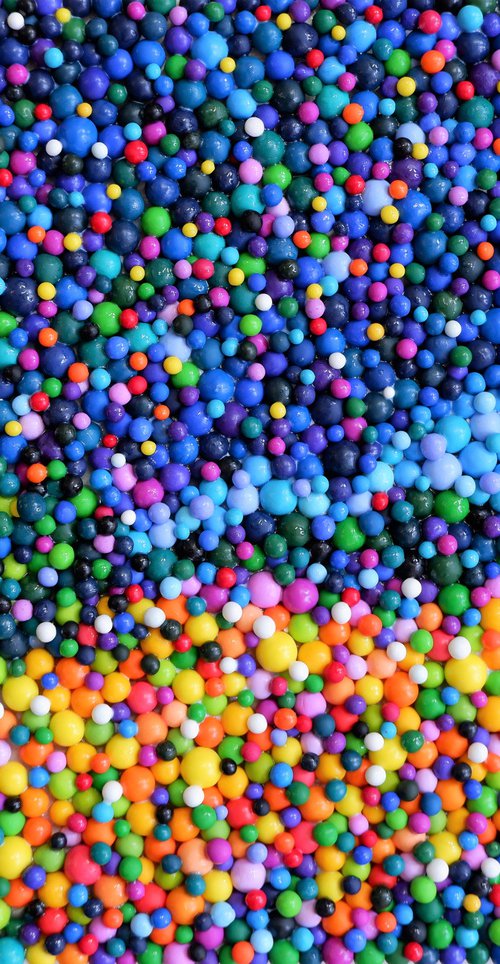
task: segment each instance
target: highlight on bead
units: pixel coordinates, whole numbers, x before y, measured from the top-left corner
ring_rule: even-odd
[[[0,10],[0,963],[6,964],[500,964],[500,13],[494,0],[4,0]]]

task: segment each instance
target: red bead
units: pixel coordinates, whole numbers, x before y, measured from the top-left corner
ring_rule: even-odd
[[[415,942],[409,942],[404,948],[404,954],[407,959],[412,962],[418,962],[422,959],[423,955],[423,948],[419,943]]]
[[[68,916],[62,908],[47,908],[38,920],[37,922],[43,934],[48,935],[61,933],[68,922]]]
[[[95,212],[90,219],[90,226],[95,233],[102,234],[106,233],[111,229],[112,223],[112,219],[107,212],[102,211],[100,212]]]
[[[290,853],[284,856],[283,862],[285,866],[291,869],[297,868],[302,862],[303,856],[298,849],[294,849]]]
[[[136,141],[132,141],[127,144],[124,151],[125,156],[128,161],[133,164],[138,164],[143,161],[148,157],[148,150],[147,145],[142,141],[138,140]]]
[[[489,896],[489,900],[496,906],[500,906],[500,884],[495,884],[492,888]]]
[[[148,383],[145,377],[137,374],[131,378],[127,383],[127,386],[131,394],[136,396],[141,395],[145,393],[148,387]]]
[[[370,848],[374,847],[376,843],[378,838],[376,833],[372,830],[369,830],[362,834],[360,839],[363,845]]]
[[[219,587],[224,588],[231,588],[235,585],[237,578],[236,573],[231,569],[226,567],[222,567],[218,572],[216,576],[216,583]]]
[[[389,499],[387,493],[380,492],[373,495],[371,502],[373,508],[377,511],[382,511],[386,509],[389,503]]]
[[[108,434],[103,437],[102,443],[105,447],[110,448],[114,448],[118,441],[118,437],[112,434]]]
[[[174,643],[174,647],[176,651],[181,653],[188,652],[192,645],[192,641],[190,637],[186,634],[181,634],[178,638]]]
[[[302,733],[306,733],[311,731],[313,724],[312,720],[304,715],[298,716],[295,724],[297,729]]]
[[[352,588],[348,588],[343,591],[342,596],[342,601],[351,607],[355,606],[360,600],[360,593],[358,589]]]
[[[365,187],[365,181],[361,176],[357,175],[352,175],[347,178],[344,187],[348,194],[353,195],[358,195],[362,194]]]
[[[126,329],[131,329],[135,328],[138,324],[139,320],[139,316],[135,310],[128,308],[130,309],[124,309],[120,314],[120,318],[119,318],[121,326]]]
[[[52,115],[52,111],[51,107],[47,104],[38,104],[34,110],[34,114],[37,120],[45,120],[49,119]]]
[[[143,591],[140,585],[134,584],[127,588],[125,594],[127,598],[130,603],[135,603],[141,601],[144,595]]]
[[[325,57],[322,51],[316,48],[308,52],[306,56],[306,62],[309,67],[316,69],[324,62]]]
[[[287,684],[285,679],[281,677],[275,677],[271,683],[271,691],[274,696],[282,696],[286,692],[287,688]]]
[[[367,21],[372,24],[379,24],[383,19],[383,11],[380,7],[375,5],[370,5],[365,11],[364,16]]]
[[[271,8],[263,5],[258,7],[255,12],[255,16],[259,21],[263,22],[271,20],[272,13]]]
[[[0,169],[0,187],[7,187],[11,185],[13,180],[13,176],[11,172],[7,169]]]
[[[325,671],[325,675],[328,682],[335,683],[341,682],[345,678],[346,672],[345,667],[341,663],[337,662],[332,662],[326,667]]]
[[[88,774],[79,774],[76,779],[76,785],[79,790],[85,790],[89,789],[92,785],[92,777]]]
[[[265,893],[261,890],[253,890],[248,892],[246,896],[245,901],[250,910],[259,910],[265,908],[267,904],[267,898]]]
[[[214,225],[214,230],[217,235],[222,236],[226,236],[230,233],[232,229],[232,225],[230,220],[226,218],[220,217],[215,220]]]
[[[327,329],[327,325],[326,321],[322,318],[318,318],[311,321],[310,326],[310,330],[313,335],[319,336],[325,333]]]
[[[214,264],[207,259],[201,258],[192,264],[192,269],[193,275],[197,278],[203,280],[208,280],[214,273]]]
[[[390,255],[390,249],[385,243],[379,243],[374,246],[372,252],[372,256],[375,261],[379,263],[385,263],[389,259]]]
[[[331,715],[335,721],[337,729],[344,733],[349,732],[358,720],[358,716],[345,710],[341,707],[334,707],[331,712]]]
[[[459,82],[456,87],[456,94],[459,99],[463,101],[466,101],[470,100],[474,97],[475,91],[474,85],[469,81],[464,80]]]
[[[32,395],[30,400],[30,404],[33,411],[40,412],[45,411],[49,408],[50,404],[50,398],[46,393],[42,392],[37,392]]]
[[[442,25],[442,19],[439,13],[433,10],[427,10],[420,14],[418,21],[418,28],[427,34],[434,34],[438,32]]]
[[[82,937],[78,943],[78,948],[83,954],[90,955],[94,954],[97,950],[99,945],[97,939],[93,934],[87,934],[83,937]]]

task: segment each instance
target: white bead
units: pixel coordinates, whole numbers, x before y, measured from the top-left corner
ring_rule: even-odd
[[[111,632],[113,628],[113,623],[111,618],[106,614],[102,614],[97,617],[94,624],[94,628],[98,634],[106,634]]]
[[[130,509],[126,510],[121,514],[120,519],[122,523],[129,526],[133,526],[136,520],[136,512]]]
[[[146,626],[150,628],[159,628],[165,620],[165,613],[160,607],[152,606],[144,613],[143,621]]]
[[[52,157],[58,156],[62,151],[63,147],[61,142],[56,139],[51,139],[45,144],[45,149],[47,154]]]
[[[482,861],[481,866],[481,870],[484,875],[489,879],[493,879],[500,875],[500,863],[497,859],[489,857]]]
[[[401,589],[404,596],[409,599],[416,599],[420,594],[422,590],[422,585],[417,579],[413,578],[407,578],[402,582]]]
[[[121,453],[114,453],[111,458],[111,463],[114,468],[121,468],[126,465],[126,460],[125,456]]]
[[[296,682],[304,682],[308,678],[309,674],[309,670],[307,666],[304,662],[300,660],[295,660],[290,666],[288,671],[291,679]]]
[[[364,739],[364,743],[367,749],[372,752],[378,751],[382,749],[384,745],[384,738],[380,733],[376,732],[368,733]]]
[[[30,709],[32,713],[36,716],[43,716],[49,713],[51,708],[51,704],[49,699],[43,695],[39,695],[34,697],[30,704]]]
[[[222,612],[223,618],[229,622],[234,623],[238,622],[241,618],[243,613],[243,608],[237,603],[232,601],[228,601],[223,607]]]
[[[262,293],[255,298],[255,305],[258,310],[263,311],[269,311],[273,304],[272,299],[268,294]]]
[[[365,777],[367,781],[370,785],[375,787],[380,786],[384,783],[387,775],[385,769],[378,765],[372,765],[367,768],[365,773]]]
[[[468,757],[471,762],[478,764],[484,763],[488,757],[488,749],[483,743],[479,742],[474,742],[469,746],[468,753]]]
[[[424,665],[416,664],[410,668],[409,672],[409,676],[412,682],[416,683],[420,685],[426,682],[428,677],[428,670]]]
[[[440,883],[446,880],[449,875],[449,866],[442,858],[433,858],[426,867],[426,873],[429,878],[436,883]]]
[[[448,644],[448,650],[451,657],[458,660],[466,659],[471,653],[471,646],[469,642],[465,637],[457,636]]]
[[[7,24],[10,29],[15,30],[20,30],[24,26],[25,22],[24,18],[21,13],[15,12],[11,12],[7,18]]]
[[[113,718],[113,709],[107,704],[99,704],[93,708],[91,713],[92,719],[96,724],[101,725],[109,723]]]
[[[332,606],[331,611],[332,618],[338,625],[343,625],[348,623],[352,614],[351,608],[344,602],[337,602]]]
[[[392,386],[388,386],[383,389],[382,394],[385,398],[389,399],[393,399],[395,395],[395,390]]]
[[[97,142],[92,146],[91,151],[92,155],[98,159],[105,159],[108,155],[108,149],[106,145],[102,142]]]
[[[114,803],[120,800],[123,795],[123,790],[121,784],[117,781],[108,781],[101,790],[104,801],[110,804]]]
[[[204,792],[201,786],[193,785],[186,788],[183,792],[183,801],[187,807],[194,808],[202,804],[204,797]]]
[[[255,620],[252,628],[255,635],[261,639],[268,639],[272,637],[276,631],[276,624],[272,618],[264,615],[261,615]]]
[[[180,731],[183,737],[187,739],[194,739],[198,736],[199,730],[199,724],[194,720],[187,718],[182,723],[180,727]]]
[[[329,357],[328,362],[331,367],[337,370],[339,370],[345,367],[347,360],[345,355],[341,352],[336,351],[332,353]]]
[[[5,708],[3,704],[1,702],[0,704],[0,719],[2,719],[4,717],[5,713]]]
[[[265,732],[267,728],[267,722],[266,718],[263,714],[259,713],[253,713],[248,719],[247,724],[248,730],[252,733],[256,734],[260,734]]]
[[[247,119],[244,126],[246,134],[247,134],[251,137],[257,137],[261,136],[264,132],[265,126],[263,122],[260,118],[256,117],[252,117]]]
[[[222,672],[226,675],[236,672],[238,665],[237,661],[231,657],[225,657],[221,659],[219,666]]]
[[[50,622],[43,622],[38,625],[36,631],[36,635],[39,640],[44,643],[48,643],[54,640],[56,636],[57,631],[55,626]]]
[[[397,641],[392,641],[388,646],[386,651],[389,658],[395,662],[399,662],[403,661],[406,657],[407,653],[406,647],[402,643]]]
[[[454,320],[449,320],[445,325],[445,334],[449,337],[453,338],[457,338],[461,334],[462,330],[462,326],[458,321]]]

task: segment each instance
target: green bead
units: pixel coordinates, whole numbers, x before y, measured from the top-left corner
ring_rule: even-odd
[[[447,586],[440,591],[438,598],[438,604],[444,613],[448,615],[461,616],[466,610],[470,608],[470,594],[467,588],[458,584],[455,584]]]
[[[276,904],[277,909],[282,916],[286,918],[290,918],[294,917],[299,913],[302,906],[302,901],[298,894],[290,890],[287,890],[280,893],[277,897]]]
[[[443,556],[437,555],[430,561],[429,568],[429,573],[432,579],[439,586],[450,587],[459,580],[463,572],[463,568],[457,553],[449,556]]]
[[[427,654],[433,648],[434,642],[431,633],[426,630],[416,630],[410,637],[410,642],[412,649],[419,653]]]
[[[298,964],[299,958],[299,952],[289,941],[283,940],[277,940],[269,952],[269,958],[272,964]]]
[[[354,152],[361,151],[365,151],[371,145],[374,136],[371,128],[366,122],[362,121],[358,123],[350,126],[344,138],[345,143],[349,150]]]
[[[411,68],[411,60],[409,55],[405,50],[395,49],[385,64],[386,73],[392,76],[399,77],[405,76]]]
[[[436,897],[437,889],[435,883],[430,878],[424,877],[417,877],[412,880],[410,884],[410,892],[415,901],[422,904],[430,903]]]
[[[338,548],[342,549],[348,553],[360,550],[365,543],[366,537],[362,532],[356,519],[352,517],[347,517],[344,521],[337,523],[333,538],[334,545]]]
[[[158,207],[149,207],[143,214],[141,220],[141,225],[145,233],[157,237],[162,237],[169,229],[171,225],[171,219],[169,213],[162,208]]]

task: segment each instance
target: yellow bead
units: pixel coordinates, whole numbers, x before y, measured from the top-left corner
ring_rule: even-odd
[[[335,809],[344,816],[350,817],[363,811],[363,802],[360,789],[353,786],[348,786],[346,795],[343,799],[335,804]]]
[[[357,681],[355,685],[356,694],[362,697],[368,705],[376,705],[383,698],[383,686],[382,681],[377,679],[374,677],[367,675],[362,679]]]
[[[399,219],[399,213],[397,208],[393,205],[385,205],[381,210],[380,215],[383,222],[387,224],[395,224]]]
[[[488,674],[488,668],[485,662],[478,655],[472,654],[462,660],[452,659],[448,660],[445,666],[445,677],[447,682],[461,693],[467,694],[480,691],[483,687],[486,681]]]
[[[92,112],[92,106],[88,103],[84,102],[79,104],[76,109],[76,113],[81,117],[85,117],[87,118],[91,116]]]
[[[192,616],[187,619],[185,626],[185,632],[192,640],[195,645],[201,645],[205,642],[217,639],[219,628],[214,616],[209,613],[205,613],[199,616]]]
[[[390,266],[389,271],[391,277],[399,279],[404,277],[405,273],[405,266],[399,263],[395,263]]]
[[[107,187],[106,192],[107,196],[111,199],[114,200],[118,199],[121,195],[122,191],[121,187],[117,184],[111,184]]]
[[[246,678],[238,673],[232,673],[224,677],[224,692],[227,697],[236,697],[246,686]]]
[[[270,406],[269,413],[273,419],[281,419],[285,417],[287,410],[284,404],[279,402],[275,402]]]
[[[60,23],[64,24],[68,23],[71,19],[71,13],[69,9],[62,7],[57,10],[55,14],[56,18]]]
[[[245,277],[244,272],[239,268],[234,268],[229,271],[227,278],[228,282],[231,286],[239,286],[244,283]]]
[[[164,369],[167,373],[171,375],[175,375],[180,373],[182,369],[182,363],[180,359],[174,356],[169,356],[164,360],[163,365]]]
[[[412,155],[414,159],[422,160],[426,159],[429,153],[429,149],[426,144],[422,143],[418,143],[413,145],[412,151]]]
[[[348,643],[349,650],[355,655],[360,656],[366,656],[375,648],[373,640],[371,637],[363,635],[359,630],[354,629],[351,634]]]
[[[375,765],[378,765],[387,771],[395,771],[401,768],[406,761],[407,755],[398,737],[385,740],[383,748],[369,753],[370,762]]]
[[[0,767],[0,792],[8,796],[18,796],[26,790],[28,785],[27,772],[25,767],[20,763],[13,761],[9,761]]]
[[[17,712],[23,712],[29,709],[31,701],[37,696],[39,691],[36,682],[25,675],[17,677],[11,677],[7,678],[3,685],[2,692],[2,698],[3,702],[8,708]]]
[[[329,871],[317,874],[316,881],[318,888],[318,897],[324,897],[336,902],[340,901],[344,898],[344,893],[342,885],[342,875],[337,871]]]
[[[463,904],[465,910],[470,913],[475,913],[480,910],[481,904],[480,898],[477,895],[469,894],[464,897]]]
[[[220,759],[217,753],[213,749],[201,747],[196,747],[187,752],[181,763],[181,775],[188,785],[193,786],[200,786],[204,789],[214,786],[219,780],[221,775],[220,764]]]
[[[198,229],[196,225],[191,222],[187,222],[182,228],[182,232],[185,237],[192,238],[196,237],[198,233]],[[205,171],[203,173],[210,173],[212,172]]]
[[[300,647],[298,656],[299,660],[305,663],[311,673],[321,675],[326,667],[331,661],[331,649],[324,643],[318,640],[305,643]]]
[[[135,265],[130,270],[130,276],[131,280],[138,282],[142,281],[145,276],[145,269],[139,265]]]
[[[121,770],[125,770],[137,764],[140,750],[140,745],[135,738],[127,738],[123,737],[119,734],[115,734],[106,745],[106,752],[109,758],[111,765]]]
[[[5,838],[2,844],[0,844],[0,862],[2,876],[9,880],[13,880],[21,876],[24,871],[31,862],[32,858],[32,852],[31,847],[27,841],[22,837],[9,836]]]
[[[36,945],[26,949],[26,959],[29,964],[56,964],[57,958],[46,951],[42,943]]]
[[[7,435],[11,437],[15,437],[20,435],[22,431],[22,425],[17,421],[12,420],[6,423],[4,427],[4,430]]]
[[[377,323],[373,323],[368,326],[367,330],[367,334],[368,338],[372,341],[378,341],[382,339],[385,334],[385,330],[381,324]]]
[[[295,642],[291,636],[282,631],[278,631],[273,636],[268,639],[261,639],[257,647],[256,652],[257,659],[261,667],[270,672],[282,672],[288,670],[290,666],[297,658],[297,647]]]
[[[52,821],[56,826],[65,827],[70,816],[75,812],[74,808],[69,800],[56,800],[51,806],[49,814]]]
[[[316,283],[313,283],[308,286],[306,290],[306,297],[312,299],[320,299],[323,293],[323,289],[321,285]]]
[[[219,66],[221,71],[228,74],[233,72],[236,68],[236,61],[231,57],[224,57],[220,62]]]
[[[302,749],[299,741],[295,738],[289,737],[286,743],[281,747],[272,747],[272,754],[273,760],[277,763],[286,763],[292,767],[298,764],[302,755]]]
[[[202,173],[210,175],[214,172],[215,168],[215,163],[211,160],[205,160],[201,165]]]
[[[292,24],[292,20],[289,14],[285,13],[282,13],[277,16],[276,23],[280,30],[289,30]]]
[[[461,856],[461,847],[455,835],[446,831],[442,831],[430,836],[429,840],[435,848],[435,857],[446,861],[449,865],[459,860]]]
[[[65,906],[67,902],[67,894],[71,884],[63,872],[52,872],[47,875],[44,885],[40,888],[39,893],[40,898],[48,907],[55,908],[60,908]]]
[[[236,701],[228,704],[221,715],[221,721],[227,735],[234,736],[244,736],[248,730],[248,720],[253,711],[248,707],[243,707]]]
[[[345,39],[346,31],[344,27],[340,25],[336,25],[336,26],[332,28],[331,35],[334,40],[339,41]]]
[[[126,820],[130,823],[132,832],[145,837],[152,833],[156,823],[154,805],[149,801],[145,801],[138,803],[134,803],[128,808]]]
[[[249,783],[249,780],[244,770],[240,766],[232,776],[225,775],[221,776],[217,784],[220,791],[224,798],[231,799],[238,799],[243,796]]]
[[[43,649],[32,649],[24,658],[28,676],[34,679],[39,679],[44,675],[51,672],[54,666],[54,659],[49,652]]]
[[[416,89],[416,84],[412,77],[401,77],[397,83],[397,92],[402,96],[407,97],[413,95]]]
[[[344,865],[346,857],[345,853],[334,846],[329,847],[319,847],[315,853],[315,860],[321,870],[326,871],[339,871]]]
[[[55,297],[56,291],[54,285],[49,282],[42,282],[37,289],[37,293],[39,297],[43,300],[50,300]]]
[[[317,196],[313,200],[311,205],[314,211],[320,212],[324,211],[327,207],[327,202],[325,198],[321,196]]]
[[[63,243],[65,249],[69,251],[76,251],[80,248],[82,244],[82,240],[80,236],[75,232],[71,232],[65,236]]]
[[[204,899],[210,903],[216,903],[228,900],[233,890],[231,878],[227,872],[213,869],[208,872],[204,877],[206,888],[204,894]]]
[[[149,456],[154,454],[157,448],[156,444],[152,441],[147,441],[141,444],[141,451],[145,456]]]
[[[172,683],[172,687],[175,697],[182,703],[189,705],[198,702],[203,698],[205,691],[203,678],[194,669],[184,669],[174,679]]]
[[[59,746],[68,747],[78,744],[82,739],[84,735],[84,722],[76,713],[70,710],[64,710],[53,715],[50,726],[51,725],[54,740]]]
[[[273,842],[278,834],[283,832],[283,826],[277,814],[271,812],[266,815],[257,819],[256,826],[258,833],[258,839],[265,844],[269,844]]]
[[[119,672],[112,672],[106,676],[104,682],[102,690],[102,695],[105,702],[115,703],[123,701],[129,695],[131,688],[131,682],[125,675]]]

